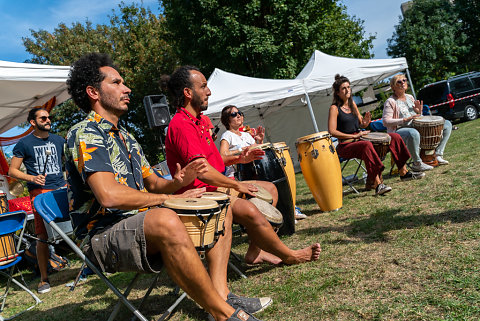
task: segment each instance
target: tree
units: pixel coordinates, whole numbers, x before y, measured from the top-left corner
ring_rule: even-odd
[[[157,162],[160,158],[160,144],[155,135],[149,127],[143,103],[143,97],[147,95],[159,94],[158,80],[161,74],[172,72],[178,60],[166,39],[167,33],[163,16],[158,17],[149,10],[137,5],[126,6],[123,2],[119,7],[119,15],[113,12],[109,25],[98,25],[94,28],[88,20],[85,24],[76,23],[69,27],[62,23],[51,33],[44,30],[36,31],[31,30],[32,38],[24,38],[24,44],[28,52],[35,56],[30,62],[48,64],[69,65],[84,54],[91,52],[102,52],[110,54],[118,66],[125,81],[132,91],[129,107],[129,112],[122,119],[123,123],[136,137],[144,149],[145,153],[151,162]],[[63,136],[73,124],[84,118],[84,114],[70,100],[54,109],[54,123],[52,127]]]
[[[477,0],[455,0],[455,8],[461,23],[461,30],[466,34],[468,43],[471,46],[469,54],[465,55],[463,60],[466,65],[470,67],[470,70],[480,70],[480,54],[479,56],[480,48],[480,2]]]
[[[300,71],[315,49],[334,55],[361,58],[369,58],[374,36],[364,37],[363,21],[347,15],[345,7],[338,4],[336,0],[240,0],[236,1],[214,0],[164,0],[163,5],[168,28],[172,35],[172,39],[182,63],[198,65],[207,76],[217,67],[232,72],[255,77],[274,78],[293,78]]]
[[[387,53],[394,57],[405,57],[408,62],[413,81],[419,87],[431,82],[437,81],[468,70],[468,66],[463,63],[463,58],[469,51],[469,47],[466,43],[467,36],[461,29],[461,24],[452,4],[447,0],[424,0],[413,2],[413,6],[407,11],[396,26],[392,38],[388,39]]]

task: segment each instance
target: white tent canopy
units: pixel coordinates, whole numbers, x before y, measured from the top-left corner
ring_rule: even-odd
[[[0,134],[26,121],[29,110],[33,107],[42,105],[56,95],[56,105],[71,97],[67,94],[66,81],[70,68],[69,66],[57,66],[9,62],[0,60]]]
[[[285,141],[291,149],[291,154],[296,154],[294,146],[297,138],[314,133],[316,124],[320,131],[327,130],[328,109],[332,101],[331,88],[335,74],[339,73],[349,78],[354,92],[364,89],[369,85],[391,76],[408,68],[406,58],[386,59],[356,59],[330,56],[316,50],[304,68],[295,79],[289,80],[260,79],[242,76],[216,69],[208,79],[208,85],[212,92],[209,101],[209,107],[205,114],[209,116],[214,124],[221,128],[220,134],[224,131],[224,127],[220,123],[220,113],[222,108],[230,104],[237,106],[245,113],[245,123],[252,127],[260,125],[265,126],[267,140],[273,142]]]

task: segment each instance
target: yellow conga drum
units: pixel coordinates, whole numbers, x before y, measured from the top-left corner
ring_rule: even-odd
[[[290,156],[290,151],[289,153],[290,148],[287,146],[285,142],[279,142],[273,144],[274,149],[277,157],[281,162],[283,166],[289,183],[292,196],[293,203],[295,208],[296,202],[296,182],[294,168],[292,160]]]
[[[340,209],[342,206],[342,181],[340,164],[338,156],[328,131],[323,131],[296,139],[295,143],[302,172],[306,182],[321,210],[325,212]]]

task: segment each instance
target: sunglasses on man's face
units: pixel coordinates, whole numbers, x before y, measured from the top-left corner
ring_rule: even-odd
[[[232,112],[230,115],[230,117],[234,118],[238,115],[240,116],[244,116],[244,114],[240,111],[236,111],[238,112]]]
[[[395,83],[399,84],[402,84],[407,82],[407,79],[400,79],[402,80],[399,80]]]
[[[40,116],[37,118],[44,122],[48,119],[48,120],[52,120],[51,116]]]

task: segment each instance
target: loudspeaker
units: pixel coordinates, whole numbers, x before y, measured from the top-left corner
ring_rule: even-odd
[[[166,127],[169,123],[171,118],[170,116],[168,104],[165,95],[150,95],[144,97],[143,102],[145,107],[148,120],[150,128]]]

